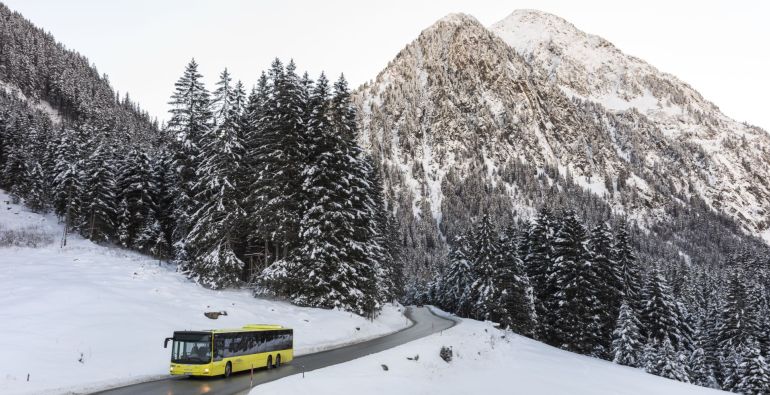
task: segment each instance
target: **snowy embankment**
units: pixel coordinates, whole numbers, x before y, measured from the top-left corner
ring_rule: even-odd
[[[36,247],[0,247],[0,351],[0,394],[31,393],[60,393],[68,391],[85,391],[167,375],[170,351],[163,348],[163,340],[175,330],[238,327],[248,323],[276,323],[295,328],[295,351],[300,354],[367,339],[399,330],[412,324],[401,314],[400,306],[386,306],[380,316],[372,322],[347,312],[295,307],[287,303],[253,298],[249,291],[211,291],[194,284],[175,271],[174,267],[126,250],[100,246],[70,234],[66,247],[60,248],[62,229],[52,217],[35,214],[18,205],[8,204],[9,197],[0,190],[0,241],[11,232],[40,235],[44,245]],[[227,315],[213,321],[203,316],[203,311],[227,311]]]
[[[437,394],[448,395],[495,393],[536,395],[551,394],[591,395],[712,394],[724,393],[647,374],[640,370],[560,350],[527,338],[495,329],[490,323],[464,319],[456,326],[440,333],[395,348],[346,363],[306,373],[304,377],[296,375],[260,386],[251,391],[250,395],[277,394],[306,394],[311,387],[314,395],[337,394]],[[453,357],[449,364],[439,357],[441,346],[452,346]]]

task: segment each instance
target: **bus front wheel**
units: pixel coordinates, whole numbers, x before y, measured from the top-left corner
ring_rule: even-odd
[[[267,361],[267,365],[266,367],[268,370],[272,368],[272,356],[268,356]]]
[[[280,353],[278,356],[277,354],[275,366],[276,368],[280,367],[281,363],[281,358]]]
[[[226,378],[230,377],[230,376],[232,372],[232,367],[231,362],[227,362],[226,366],[225,367],[224,377]]]

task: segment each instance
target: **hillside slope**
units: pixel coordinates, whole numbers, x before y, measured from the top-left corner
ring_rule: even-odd
[[[57,120],[85,122],[113,129],[114,137],[121,140],[144,141],[154,138],[157,131],[157,123],[126,95],[119,97],[110,85],[107,75],[101,74],[86,57],[60,43],[49,33],[33,24],[21,15],[0,2],[0,79],[0,90],[12,92],[27,99],[33,106],[41,106]]]
[[[238,327],[250,323],[276,323],[295,328],[295,352],[305,353],[339,344],[353,342],[395,331],[409,325],[396,306],[387,305],[374,322],[346,312],[296,307],[284,302],[255,299],[249,291],[211,291],[192,283],[170,266],[136,253],[97,245],[71,234],[66,247],[60,248],[62,229],[52,217],[31,213],[21,206],[8,203],[10,197],[0,190],[0,241],[34,239],[29,235],[37,235],[38,247],[0,247],[0,345],[6,357],[0,361],[0,393],[60,393],[67,389],[84,390],[167,375],[170,351],[163,348],[163,340],[175,330]],[[228,315],[213,321],[203,316],[204,311],[227,311]],[[25,237],[10,237],[21,232],[27,232]]]
[[[287,394],[304,394],[311,387],[314,394],[346,394],[353,393],[378,394],[467,394],[498,393],[550,395],[564,394],[583,395],[713,394],[724,393],[647,374],[641,370],[571,353],[551,347],[524,337],[495,329],[490,323],[463,319],[460,324],[441,333],[380,353],[343,364],[307,373],[303,377],[296,375],[258,387],[252,391],[252,395],[276,393]],[[452,347],[453,359],[448,364],[438,356],[442,346]]]

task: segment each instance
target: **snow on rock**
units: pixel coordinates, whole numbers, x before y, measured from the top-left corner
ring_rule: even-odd
[[[246,290],[211,291],[196,285],[174,271],[174,267],[126,250],[101,246],[69,234],[67,247],[59,248],[62,230],[53,217],[31,213],[21,206],[10,203],[9,196],[0,190],[0,232],[27,228],[49,235],[50,245],[37,248],[0,247],[0,347],[4,356],[0,362],[0,394],[32,393],[59,393],[69,390],[88,390],[165,375],[168,371],[170,350],[163,348],[163,340],[175,330],[238,327],[250,323],[275,323],[295,328],[295,351],[299,354],[315,351],[391,333],[408,326],[410,322],[402,315],[400,306],[387,305],[380,316],[372,322],[348,312],[297,307],[285,302],[256,299]],[[228,311],[216,321],[204,317],[203,311]]]
[[[61,115],[57,110],[52,107],[50,103],[42,99],[36,100],[30,100],[18,87],[0,80],[0,89],[8,93],[12,93],[18,98],[28,103],[33,108],[46,114],[54,124],[62,124],[62,119]]]
[[[714,394],[723,392],[674,381],[645,373],[640,370],[560,350],[521,336],[495,329],[490,323],[464,319],[460,324],[446,331],[383,352],[331,367],[292,376],[260,386],[251,391],[250,395],[275,394],[306,394],[310,388],[316,395],[333,394],[440,394],[444,395],[461,394],[505,393],[534,395],[557,394],[585,395]],[[451,346],[454,358],[448,363],[439,357],[441,346]],[[419,354],[418,361],[406,359]],[[388,366],[387,372],[381,365]]]
[[[761,235],[762,239],[766,241],[769,245],[770,243],[770,229],[766,229]]]

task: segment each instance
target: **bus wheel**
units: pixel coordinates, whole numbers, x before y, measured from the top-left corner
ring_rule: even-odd
[[[226,366],[225,367],[224,377],[226,378],[230,377],[230,376],[232,372],[232,367],[231,362],[227,362]]]
[[[281,363],[281,355],[279,354],[278,356],[277,354],[275,366],[276,368],[280,367]]]
[[[266,367],[268,370],[272,368],[272,356],[268,356],[267,360],[267,364]]]

